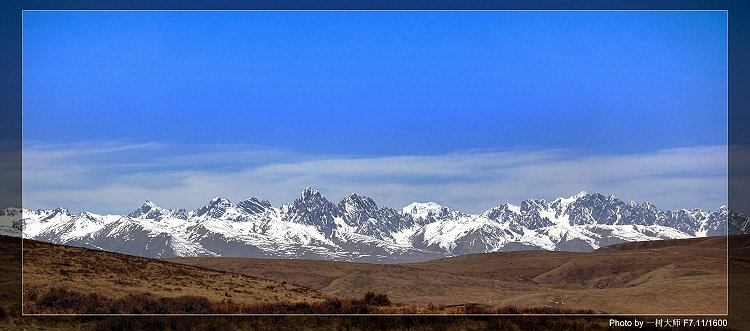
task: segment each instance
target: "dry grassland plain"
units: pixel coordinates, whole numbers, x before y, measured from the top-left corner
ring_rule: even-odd
[[[511,305],[521,313],[565,312],[590,312],[612,314],[722,314],[726,312],[727,251],[725,238],[705,238],[621,244],[586,253],[531,251],[466,255],[421,263],[390,265],[321,261],[247,259],[235,258],[173,258],[160,261],[100,251],[24,240],[23,292],[18,264],[11,263],[20,257],[19,238],[3,237],[1,243],[6,253],[2,271],[2,317],[8,328],[35,326],[54,329],[178,328],[182,325],[202,325],[208,327],[239,326],[296,327],[300,326],[365,329],[371,327],[397,328],[403,323],[413,329],[430,329],[437,326],[459,326],[466,329],[491,327],[548,326],[598,329],[606,327],[607,318],[586,319],[574,318],[533,318],[525,317],[496,319],[454,318],[434,324],[432,319],[407,320],[403,318],[381,319],[199,319],[101,319],[20,317],[20,299],[35,291],[40,297],[53,288],[110,299],[124,298],[135,295],[178,299],[187,295],[199,296],[213,303],[230,301],[240,303],[290,306],[303,304],[317,307],[336,302],[372,313],[464,313],[515,312],[506,308]],[[750,236],[733,236],[729,252],[730,304],[730,329],[743,329],[737,325],[748,325],[748,307],[737,304],[747,298],[747,283],[742,283],[750,273]],[[361,297],[366,290],[387,295],[389,303],[366,302]],[[24,300],[27,306],[41,301]],[[451,306],[474,302],[478,305]],[[62,310],[45,313],[67,313]]]
[[[386,294],[395,302],[423,305],[453,305],[473,302],[494,307],[513,305],[519,307],[562,307],[574,309],[591,309],[597,312],[620,314],[725,314],[727,310],[727,260],[726,237],[710,237],[695,239],[623,244],[602,248],[590,253],[531,251],[473,254],[420,263],[388,265],[324,261],[230,258],[172,258],[164,260],[297,284],[344,297],[355,297],[368,290]]]

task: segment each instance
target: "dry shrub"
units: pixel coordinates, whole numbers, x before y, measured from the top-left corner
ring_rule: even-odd
[[[211,303],[208,299],[204,297],[194,296],[182,296],[177,298],[176,299],[177,311],[188,313],[204,314],[208,313],[212,313],[211,308],[212,307]]]
[[[386,294],[376,294],[375,292],[371,291],[367,291],[364,295],[364,296],[363,300],[365,304],[379,306],[387,306],[391,304],[391,302],[388,298]]]
[[[496,309],[494,313],[499,314],[518,314],[520,313],[518,309],[514,306],[510,305],[508,306],[507,306]]]
[[[543,306],[541,307],[533,307],[521,309],[519,313],[526,314],[594,314],[594,310],[564,308],[560,307]]]
[[[36,303],[38,308],[44,311],[49,311],[67,313],[74,313],[78,312],[89,313],[94,313],[98,311],[98,308],[101,308],[102,299],[98,295],[92,294],[86,295],[60,288],[53,288],[41,297]]]
[[[213,313],[218,314],[236,314],[240,313],[240,306],[234,303],[230,299],[226,299],[217,303],[213,303],[212,308]]]
[[[322,302],[274,303],[252,304],[254,305],[239,304],[227,299],[217,302],[211,302],[206,297],[194,296],[185,296],[164,298],[155,298],[148,294],[130,294],[123,298],[115,299],[96,294],[85,294],[61,288],[53,288],[35,300],[26,299],[25,307],[29,313],[121,314],[230,314],[234,313],[257,314],[365,314],[378,311],[374,306],[381,306],[391,302],[383,295],[371,294],[360,300],[330,298]]]
[[[38,288],[35,284],[33,285],[26,285],[24,288],[23,294],[24,294],[26,300],[30,300],[33,301],[37,300],[38,296]]]
[[[463,306],[465,315],[466,314],[481,314],[488,313],[488,311],[486,311],[485,307],[478,304],[470,303],[471,304],[466,304]]]
[[[115,299],[96,294],[84,294],[60,288],[53,288],[42,295],[38,295],[37,300],[25,300],[25,308],[28,313],[53,313],[108,314],[128,313],[143,314],[314,314],[363,314],[399,312],[407,316],[418,312],[418,307],[413,305],[384,307],[391,303],[386,295],[368,292],[360,299],[329,298],[321,302],[276,303],[246,304],[234,302],[229,299],[213,302],[202,296],[184,296],[168,298],[155,298],[148,294],[132,294],[120,299]],[[520,308],[509,306],[493,309],[477,304],[467,304],[460,307],[454,307],[449,310],[443,306],[427,306],[427,312],[451,312],[467,314],[593,314],[592,310],[578,310],[556,307],[544,307]],[[100,325],[100,329],[137,329],[141,327],[131,320],[118,320],[104,325]],[[515,316],[521,318],[514,326],[544,326],[549,319]],[[372,325],[376,328],[393,326],[389,321],[377,319],[350,326],[358,328]],[[422,321],[418,316],[415,320],[404,319],[400,321],[422,325]],[[566,326],[575,326],[582,321],[567,320]],[[161,327],[164,320],[153,320],[154,326]],[[437,324],[429,326],[443,326]]]

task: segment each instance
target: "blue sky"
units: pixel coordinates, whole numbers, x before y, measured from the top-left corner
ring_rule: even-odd
[[[126,212],[147,198],[171,208],[196,208],[215,195],[227,196],[234,201],[254,196],[279,204],[292,201],[306,185],[316,187],[333,201],[355,191],[396,209],[412,201],[434,201],[470,212],[479,212],[498,204],[532,197],[550,199],[584,190],[615,194],[627,200],[650,201],[663,208],[714,208],[726,203],[727,17],[724,11],[612,11],[590,12],[564,11],[435,11],[26,11],[23,15],[23,80],[24,206],[32,208],[64,207],[101,212]]]

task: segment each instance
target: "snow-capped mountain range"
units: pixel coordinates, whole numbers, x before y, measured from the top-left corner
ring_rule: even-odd
[[[275,208],[267,201],[253,198],[234,204],[223,198],[214,198],[205,206],[192,211],[163,209],[148,200],[128,215],[101,215],[85,212],[74,214],[63,208],[36,211],[17,208],[8,208],[0,212],[0,234],[18,235],[48,242],[93,248],[147,257],[198,256],[219,256],[320,259],[385,263],[414,262],[472,253],[532,249],[586,251],[621,242],[726,235],[729,216],[742,216],[740,224],[730,224],[730,231],[748,229],[748,218],[722,207],[714,211],[692,210],[662,211],[648,203],[625,203],[613,195],[579,193],[568,198],[558,198],[551,202],[529,199],[519,205],[505,204],[492,208],[481,214],[467,214],[432,202],[411,204],[399,210],[378,206],[371,198],[352,194],[335,205],[314,189],[308,188],[292,203]]]

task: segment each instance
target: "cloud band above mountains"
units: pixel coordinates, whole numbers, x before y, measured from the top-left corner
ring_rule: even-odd
[[[51,208],[63,206],[74,211],[84,210],[100,213],[127,213],[147,199],[167,208],[198,208],[213,197],[222,196],[236,202],[253,196],[271,201],[275,205],[292,202],[306,186],[315,187],[334,202],[353,192],[368,196],[389,207],[400,208],[413,201],[433,201],[464,212],[477,213],[506,202],[517,203],[528,198],[551,199],[570,196],[582,190],[616,195],[624,200],[648,201],[662,209],[701,208],[712,210],[727,203],[727,146],[702,146],[660,150],[648,153],[616,155],[581,155],[569,150],[506,151],[469,151],[438,155],[415,155],[364,157],[306,155],[287,150],[245,145],[180,146],[156,143],[136,144],[109,143],[52,145],[25,143],[23,155],[23,196],[25,208]]]

